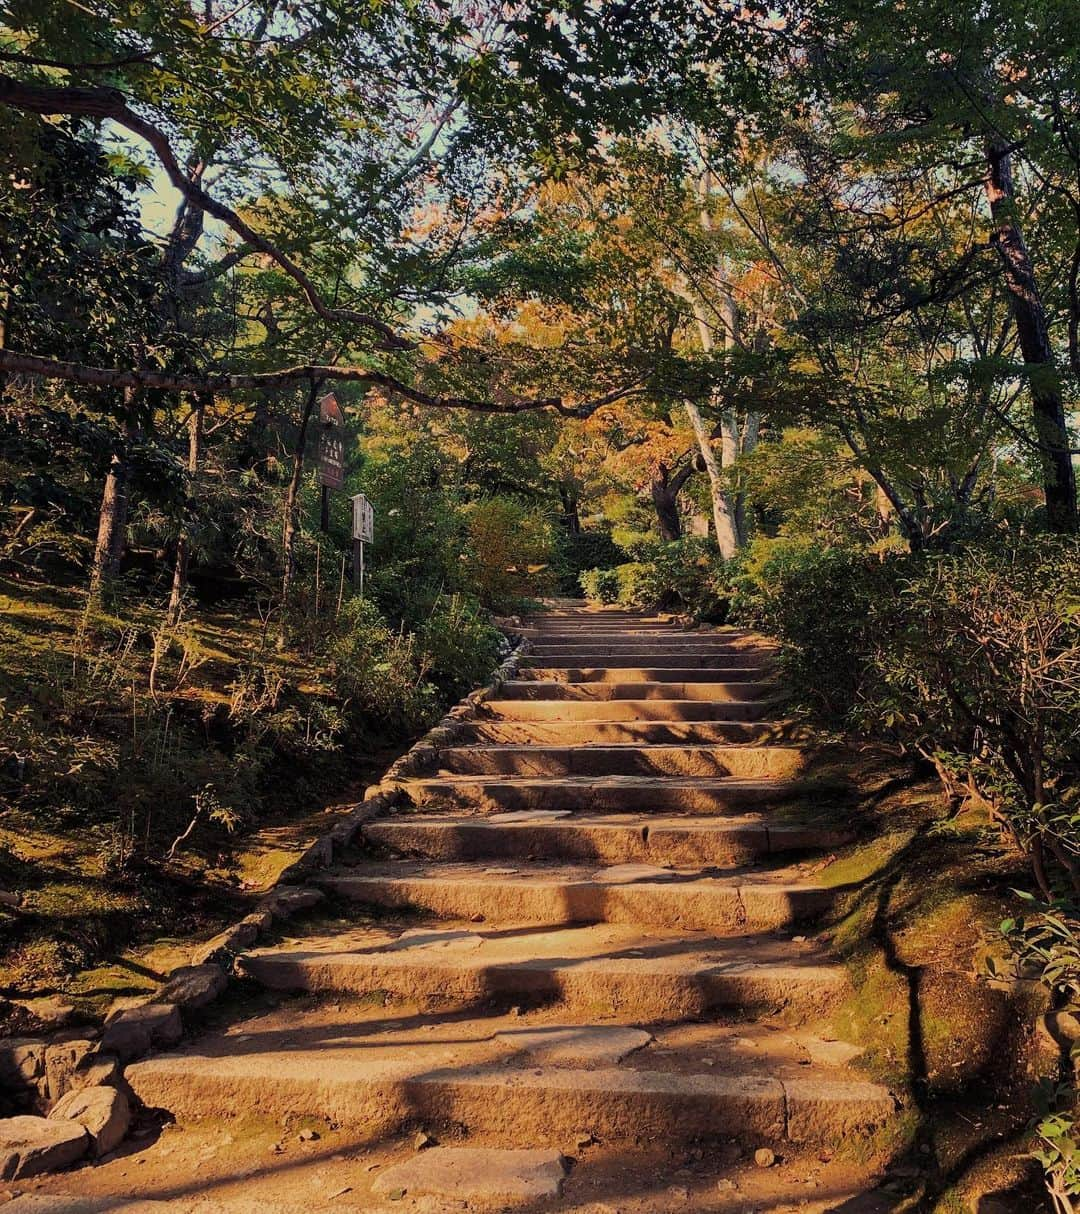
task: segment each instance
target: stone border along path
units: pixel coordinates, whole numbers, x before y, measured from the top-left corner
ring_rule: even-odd
[[[358,810],[317,841],[288,876],[311,886],[281,885],[260,913],[208,943],[151,1004],[132,1013],[134,1043],[111,1042],[123,1061],[177,1042],[183,1029],[171,999],[206,1003],[226,984],[220,961],[274,991],[315,993],[322,1001],[317,1018],[280,1011],[128,1065],[123,1078],[136,1099],[185,1123],[228,1112],[265,1118],[316,1117],[374,1143],[419,1128],[442,1143],[379,1175],[371,1198],[450,1201],[430,1208],[560,1209],[569,1152],[627,1152],[694,1149],[692,1159],[738,1159],[741,1143],[762,1164],[827,1158],[847,1144],[861,1160],[873,1160],[875,1136],[896,1113],[894,1097],[846,1066],[857,1051],[828,1035],[827,1016],[847,991],[846,972],[804,936],[798,923],[827,909],[837,891],[815,886],[802,859],[846,841],[832,814],[816,824],[817,810],[841,790],[813,778],[813,757],[776,722],[771,648],[758,637],[734,630],[686,632],[668,618],[564,606],[527,622],[524,648],[391,769]],[[377,918],[299,942],[246,952],[271,916],[312,905],[327,893]],[[90,1210],[85,1201],[27,1196],[10,1205],[11,1213]],[[417,1009],[390,1019],[370,1002],[372,994]],[[678,1208],[664,1187],[648,1211]],[[856,1192],[873,1174],[863,1163]]]

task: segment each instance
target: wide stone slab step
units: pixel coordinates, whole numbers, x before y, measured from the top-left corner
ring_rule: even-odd
[[[759,673],[772,667],[775,663],[771,654],[756,655],[747,651],[705,653],[689,651],[610,653],[592,652],[578,648],[559,652],[542,652],[532,651],[520,660],[519,669],[523,676],[533,677],[532,672],[543,669],[562,670],[590,668],[637,670],[650,668],[722,671],[751,669]]]
[[[553,701],[580,700],[602,701],[616,699],[638,700],[667,699],[679,701],[736,701],[759,700],[775,694],[776,686],[770,681],[707,682],[664,682],[648,681],[568,683],[525,679],[505,682],[499,691],[503,700],[519,699]]]
[[[461,1148],[436,1147],[388,1169],[374,1181],[374,1194],[397,1199],[404,1193],[412,1197],[451,1197],[465,1208],[471,1203],[487,1206],[494,1201],[514,1206],[555,1198],[561,1195],[569,1161],[556,1150]]]
[[[696,937],[608,925],[546,930],[524,927],[491,931],[465,923],[462,927],[410,929],[396,936],[370,928],[306,941],[302,946],[262,950],[239,958],[239,971],[272,989],[361,995],[382,992],[426,1006],[475,1007],[494,1003],[563,1008],[568,1013],[589,1016],[600,1006],[616,1017],[651,1024],[698,1019],[722,1009],[789,1011],[802,1016],[824,1014],[848,992],[847,973],[814,945],[764,937],[750,942]]]
[[[466,864],[423,864],[400,861],[382,865],[365,864],[346,871],[330,871],[319,879],[322,886],[337,895],[361,904],[401,910],[411,908],[444,918],[554,925],[578,923],[620,923],[709,931],[719,935],[736,935],[787,927],[827,911],[838,894],[836,889],[801,883],[710,876],[696,870],[675,872],[648,865],[615,866],[592,872],[583,867],[534,865],[509,873]]]
[[[596,665],[577,665],[563,666],[546,665],[518,670],[518,682],[562,683],[576,684],[583,683],[697,683],[703,680],[703,668],[672,665],[660,665],[635,667]],[[737,683],[763,683],[761,666],[748,667],[732,666],[707,670],[708,679],[726,684]]]
[[[504,699],[484,701],[482,712],[487,717],[500,720],[531,721],[754,721],[765,719],[776,707],[775,701],[762,699],[698,700],[662,699],[560,700]]]
[[[97,1195],[25,1193],[3,1206],[4,1214],[312,1214],[312,1203],[279,1203],[258,1199],[217,1199],[205,1196],[197,1196],[163,1200]]]
[[[411,814],[370,822],[362,830],[362,839],[399,855],[454,861],[496,859],[520,861],[549,860],[611,864],[702,865],[728,866],[786,853],[838,848],[851,838],[848,832],[833,827],[772,822],[751,818],[719,821],[704,816],[646,820],[630,815],[572,815],[564,811],[522,811],[483,817],[429,817]]]
[[[602,1142],[662,1142],[673,1145],[721,1136],[756,1143],[834,1143],[840,1135],[871,1134],[895,1112],[894,1100],[881,1086],[852,1079],[777,1078],[767,1073],[694,1073],[603,1065],[592,1069],[540,1064],[525,1053],[515,1065],[514,1046],[499,1034],[482,1043],[426,1041],[416,1032],[406,1042],[385,1033],[351,1042],[339,1033],[331,1045],[265,1047],[213,1056],[206,1051],[156,1057],[131,1066],[125,1075],[137,1097],[149,1108],[166,1109],[180,1120],[240,1110],[248,1117],[319,1116],[347,1128],[362,1127],[373,1139],[415,1125],[464,1127],[509,1145],[560,1146],[585,1129]]]
[[[809,759],[806,749],[792,746],[765,746],[667,745],[563,746],[493,744],[478,744],[442,749],[438,758],[440,774],[462,775],[565,776],[678,776],[755,778],[795,776],[806,768]]]
[[[781,743],[793,733],[790,723],[783,721],[626,721],[574,720],[528,721],[478,720],[457,725],[456,741],[461,745],[539,745],[584,747],[638,744],[642,745],[707,744],[763,744],[769,741]]]
[[[415,805],[509,811],[539,810],[608,813],[739,813],[804,800],[836,802],[844,793],[842,785],[799,779],[670,776],[579,776],[543,778],[458,775],[407,779],[396,782]]]

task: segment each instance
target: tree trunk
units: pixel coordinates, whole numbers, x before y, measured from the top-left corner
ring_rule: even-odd
[[[673,487],[667,466],[661,461],[654,466],[650,482],[650,492],[656,512],[661,539],[667,542],[675,541],[681,538],[682,528],[677,502],[678,486]]]
[[[103,490],[89,589],[90,599],[99,600],[106,585],[117,576],[126,545],[126,529],[129,501],[129,483],[130,475],[128,446],[137,433],[133,411],[135,389],[125,389],[125,402],[128,408],[124,439],[113,451]]]
[[[189,438],[187,469],[188,476],[185,507],[185,515],[191,510],[197,497],[197,480],[201,459],[205,410],[211,399],[208,395],[200,393],[196,396],[194,405],[188,422]],[[191,542],[187,519],[185,518],[178,537],[171,590],[167,613],[167,625],[174,628],[179,621],[182,600],[188,584],[188,570]]]
[[[1036,279],[1033,264],[1017,220],[1010,150],[1002,140],[991,140],[987,147],[986,195],[994,226],[992,241],[1001,259],[1020,346],[1029,377],[1047,513],[1051,528],[1058,533],[1074,533],[1078,527],[1076,474],[1071,455],[1061,388],[1050,342],[1046,312]]]
[[[299,432],[294,450],[292,471],[284,502],[282,550],[283,555],[282,596],[282,629],[278,643],[284,646],[287,613],[296,569],[296,543],[298,532],[298,502],[303,473],[309,423],[321,386],[321,381],[312,383],[304,405]]]
[[[565,485],[559,485],[558,491],[562,508],[563,524],[569,534],[575,535],[580,534],[582,530],[578,506],[578,500],[576,494]]]
[[[717,543],[722,556],[726,560],[732,559],[740,549],[735,517],[711,441],[696,403],[687,400],[685,406],[709,480],[713,519]]]
[[[742,429],[735,409],[722,409],[720,426],[721,462],[717,461],[711,438],[707,432],[696,404],[688,401],[686,408],[709,479],[712,509],[718,547],[724,560],[731,560],[745,544],[748,537],[745,495],[730,491],[720,471],[720,467],[732,467],[739,454],[753,450],[757,443],[761,414],[747,413]],[[723,306],[724,344],[727,351],[734,349],[738,339],[738,310],[730,293],[723,289],[721,296]],[[715,343],[700,297],[693,296],[692,302],[703,352],[710,353]]]

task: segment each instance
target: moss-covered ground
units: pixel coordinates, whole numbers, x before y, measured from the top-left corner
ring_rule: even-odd
[[[1033,1184],[1027,1131],[1035,1082],[1053,1063],[1036,1029],[1041,996],[1031,983],[1000,981],[1009,950],[997,927],[1015,908],[1014,888],[1029,882],[1022,861],[985,817],[974,810],[951,816],[937,781],[887,752],[862,749],[848,753],[853,792],[849,812],[858,837],[814,873],[814,879],[845,891],[821,934],[850,969],[853,991],[835,1015],[836,1036],[864,1047],[859,1065],[898,1094],[901,1105],[885,1145],[894,1159],[886,1188],[899,1198],[898,1212],[982,1213],[989,1194],[1000,1193],[1000,1210],[1033,1211],[1043,1208],[1037,1186]]]

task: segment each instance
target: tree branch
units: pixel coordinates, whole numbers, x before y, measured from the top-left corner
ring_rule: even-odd
[[[269,372],[254,373],[178,374],[145,369],[131,370],[97,367],[0,349],[0,375],[19,374],[101,388],[147,388],[175,392],[207,392],[223,394],[249,390],[279,389],[316,380],[362,383],[400,395],[417,404],[438,409],[460,409],[490,413],[518,413],[550,408],[567,417],[587,418],[599,408],[644,391],[644,379],[616,388],[603,396],[576,403],[568,402],[561,396],[526,398],[502,402],[469,397],[436,395],[414,387],[385,372],[357,366],[302,365]]]
[[[109,119],[145,140],[153,149],[174,186],[193,206],[214,216],[233,230],[252,248],[267,255],[299,285],[316,314],[329,322],[355,324],[372,330],[381,336],[383,349],[409,349],[414,345],[385,322],[367,313],[330,307],[306,273],[282,251],[255,230],[235,211],[209,194],[183,170],[163,132],[131,110],[122,91],[106,87],[49,87],[27,84],[0,73],[0,103],[19,110],[44,115],[69,115]]]

